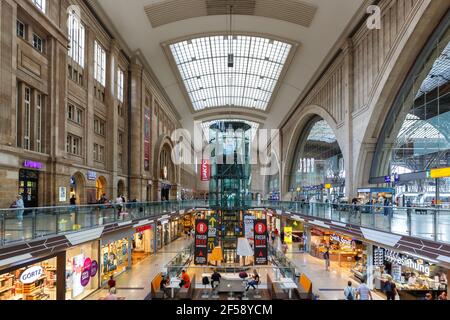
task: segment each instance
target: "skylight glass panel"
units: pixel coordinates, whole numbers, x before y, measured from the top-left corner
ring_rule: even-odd
[[[183,41],[170,45],[170,49],[194,109],[198,111],[208,108],[221,107],[245,107],[266,110],[271,99],[291,49],[292,45],[287,43],[260,37],[238,35],[236,36],[214,36],[197,38]]]

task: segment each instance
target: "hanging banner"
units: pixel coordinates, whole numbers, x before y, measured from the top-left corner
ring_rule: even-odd
[[[292,227],[284,227],[284,233],[285,235],[284,240],[286,244],[292,244]]]
[[[217,231],[218,230],[217,223],[218,223],[216,215],[211,215],[208,219],[208,253],[211,253],[214,248],[214,247],[218,246],[218,242]]]
[[[151,109],[147,107],[145,108],[144,119],[144,169],[145,171],[149,171],[150,167],[150,143],[151,113]]]
[[[265,219],[254,219],[254,257],[255,265],[267,265],[268,263],[267,232],[267,225]]]
[[[208,237],[208,220],[204,219],[197,219],[195,223],[195,246],[194,265],[207,265],[207,259],[208,249],[207,245]]]
[[[201,164],[200,173],[201,177],[201,181],[210,181],[210,168],[209,161],[207,160],[202,160]]]
[[[244,224],[245,238],[246,238],[253,241],[254,235],[254,223],[255,217],[252,215],[245,215],[244,218]]]

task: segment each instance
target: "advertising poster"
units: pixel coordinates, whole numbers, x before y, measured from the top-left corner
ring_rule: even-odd
[[[195,223],[195,246],[194,265],[207,265],[208,246],[207,248],[208,242],[208,220],[204,219],[197,219]]]
[[[201,162],[200,173],[201,177],[201,181],[210,181],[210,168],[209,161],[207,160],[202,160]]]
[[[150,134],[151,114],[151,109],[147,107],[145,108],[144,121],[144,169],[145,171],[149,171],[150,167]]]
[[[254,236],[254,223],[255,217],[252,215],[247,215],[245,216],[244,217],[244,226],[245,238],[247,238],[249,240],[253,240]]]
[[[267,245],[268,247],[267,238],[267,225],[265,219],[254,219],[254,257],[255,265],[268,265],[268,250]]]
[[[286,244],[292,244],[292,227],[284,227],[284,232],[285,236],[284,239]]]
[[[218,225],[217,216],[215,215],[211,215],[208,219],[208,253],[211,253],[212,251],[218,244],[217,229],[218,231],[217,223]]]

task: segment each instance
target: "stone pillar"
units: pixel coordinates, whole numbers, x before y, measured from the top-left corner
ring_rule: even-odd
[[[84,156],[87,167],[93,168],[94,166],[93,152],[94,134],[94,122],[95,100],[94,84],[95,80],[94,75],[94,63],[88,63],[85,71],[86,73],[84,77],[87,82],[87,93],[88,91],[87,105],[85,119],[85,138],[86,142],[84,144],[86,147],[86,155]],[[86,45],[87,53],[85,59],[92,62],[94,61],[94,41],[96,38],[95,34],[93,30],[87,26],[85,31],[86,35]]]
[[[143,67],[134,61],[130,66],[131,74],[131,87],[128,89],[131,90],[131,104],[130,108],[131,112],[127,115],[131,118],[131,123],[133,124],[129,130],[130,137],[129,142],[131,145],[131,153],[129,156],[129,161],[131,162],[130,181],[130,185],[129,187],[131,199],[144,199],[142,193],[141,180],[143,169],[143,159],[144,153],[143,137],[143,118],[144,118],[142,106],[142,87]]]
[[[352,126],[353,119],[352,115],[353,109],[353,53],[353,46],[351,38],[347,40],[342,48],[344,57],[344,69],[342,78],[343,84],[343,101],[341,102],[343,106],[342,110],[343,114],[343,126],[339,129],[343,134],[343,142],[340,146],[344,157],[345,179],[346,190],[345,195],[350,199],[357,193],[354,185],[353,176],[353,124]]]
[[[118,196],[117,183],[117,170],[118,165],[117,161],[118,149],[118,121],[117,102],[118,104],[117,95],[117,83],[118,61],[120,53],[120,49],[116,40],[111,40],[111,46],[109,58],[107,58],[107,81],[105,90],[106,92],[106,98],[105,103],[107,107],[106,146],[105,145],[107,157],[106,167],[111,173],[111,185],[109,186],[111,198],[114,199]]]
[[[367,279],[366,283],[369,288],[369,289],[373,290],[374,288],[374,274],[373,255],[373,245],[371,244],[366,244],[367,258]]]

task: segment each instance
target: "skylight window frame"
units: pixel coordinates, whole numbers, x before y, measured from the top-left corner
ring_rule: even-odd
[[[219,33],[203,33],[175,39],[161,44],[165,52],[192,113],[196,113],[223,108],[241,109],[269,113],[276,96],[294,56],[300,44],[294,41],[279,37],[264,34],[239,32],[233,35],[241,41],[248,39],[259,39],[252,49],[253,44],[244,45],[244,48],[249,49],[253,52],[258,52],[262,50],[261,43],[274,42],[278,45],[269,51],[269,57],[274,58],[284,53],[277,69],[267,70],[265,56],[258,59],[250,59],[250,65],[246,60],[244,67],[248,65],[248,68],[240,68],[239,54],[234,56],[234,66],[233,74],[243,73],[243,79],[233,78],[240,83],[231,87],[223,85],[224,78],[213,86],[208,87],[206,78],[211,76],[213,67],[210,61],[221,59],[221,65],[216,73],[222,75],[227,61],[227,55],[219,55],[212,53],[213,60],[210,53],[203,51],[203,55],[195,56],[194,62],[203,62],[197,73],[190,71],[196,65],[188,54],[193,52],[187,50],[181,51],[179,44],[185,42],[197,43],[203,41],[201,45],[205,45],[204,40],[225,37],[227,32]],[[229,54],[226,42],[216,40],[210,48],[216,50]],[[262,72],[253,72],[255,67],[262,66]],[[209,92],[205,88],[216,91],[215,95]],[[211,59],[209,61],[202,61],[205,57]],[[200,79],[196,79],[198,74],[202,75]],[[281,46],[288,50],[280,50]],[[226,96],[233,100],[227,101]],[[276,61],[270,63],[276,66]],[[258,80],[258,85],[253,84]],[[234,44],[234,48],[240,47]],[[238,53],[246,49],[240,49]],[[242,58],[248,59],[248,55]],[[200,86],[205,89],[200,90]],[[258,87],[262,89],[260,93]],[[245,88],[247,85],[250,89]]]

